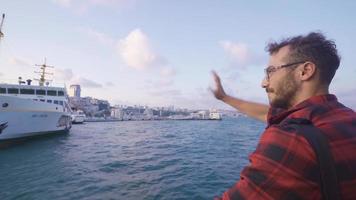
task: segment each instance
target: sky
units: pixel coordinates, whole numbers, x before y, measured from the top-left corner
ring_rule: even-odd
[[[2,32],[5,36],[0,43],[0,82],[15,82],[20,75],[25,79],[37,77],[35,64],[42,64],[46,58],[47,64],[56,67],[49,70],[55,74],[49,77],[58,85],[81,84],[82,95],[107,100],[113,105],[118,104],[156,106],[171,106],[198,109],[214,108],[227,109],[231,108],[214,98],[208,89],[213,86],[211,71],[215,70],[221,77],[226,92],[237,97],[257,102],[268,103],[265,91],[260,85],[264,75],[263,69],[267,66],[269,56],[265,49],[268,42],[315,31],[320,31],[335,42],[342,58],[341,64],[331,85],[330,92],[337,95],[339,101],[356,110],[356,61],[353,56],[356,51],[356,21],[356,1],[309,1],[305,0],[293,1],[286,0],[254,1],[182,0],[178,1],[156,0],[37,0],[31,1],[9,0],[1,0],[0,12],[6,14]]]

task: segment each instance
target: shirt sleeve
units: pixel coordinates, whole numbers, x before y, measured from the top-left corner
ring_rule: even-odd
[[[249,157],[250,164],[243,169],[240,176],[240,180],[230,189],[223,194],[222,199],[226,200],[233,199],[249,199],[253,200],[264,199],[321,199],[318,182],[319,181],[318,170],[315,155],[312,149],[304,138],[292,132],[288,132],[288,127],[283,129],[275,126],[271,126],[263,133],[256,149]]]

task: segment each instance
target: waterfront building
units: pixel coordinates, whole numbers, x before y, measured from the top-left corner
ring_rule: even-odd
[[[69,93],[68,91],[70,97],[75,97],[80,98],[81,96],[81,89],[80,85],[76,84],[74,85],[70,85]]]

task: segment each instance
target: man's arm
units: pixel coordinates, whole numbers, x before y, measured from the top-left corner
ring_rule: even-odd
[[[217,73],[213,71],[212,73],[213,75],[216,87],[215,90],[211,90],[216,98],[233,107],[237,109],[241,112],[249,116],[259,120],[262,121],[266,122],[267,120],[267,114],[270,106],[262,104],[248,101],[247,101],[227,95],[224,90],[221,83],[220,78],[217,74]]]

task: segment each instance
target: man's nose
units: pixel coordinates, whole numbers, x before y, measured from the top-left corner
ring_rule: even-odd
[[[267,87],[269,83],[268,79],[266,78],[268,77],[264,77],[261,83],[261,87],[263,88],[267,88]]]

